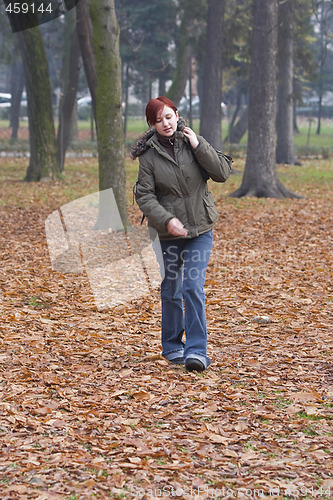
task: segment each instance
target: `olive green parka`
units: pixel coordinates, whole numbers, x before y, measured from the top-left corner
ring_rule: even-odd
[[[139,143],[140,147],[132,148],[132,159],[139,155],[139,172],[135,192],[136,200],[141,210],[148,220],[148,226],[157,230],[160,240],[173,239],[179,239],[167,231],[166,227],[169,221],[176,216],[188,231],[187,238],[192,238],[204,233],[213,228],[217,220],[218,216],[213,197],[207,186],[207,181],[210,177],[215,182],[225,182],[231,173],[231,158],[217,151],[202,137],[198,135],[199,146],[194,150],[181,130],[176,130],[174,138],[174,159],[168,154],[158,140],[157,133],[152,131],[146,135],[147,139],[141,139]]]

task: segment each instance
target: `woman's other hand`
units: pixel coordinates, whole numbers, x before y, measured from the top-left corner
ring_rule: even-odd
[[[185,229],[185,228],[180,220],[176,218],[172,218],[168,223],[166,227],[168,232],[173,235],[176,236],[181,236],[186,237],[188,233],[187,229]]]
[[[199,143],[199,141],[196,134],[195,133],[190,127],[185,127],[183,131],[184,135],[188,138],[193,149],[195,149],[198,147]]]

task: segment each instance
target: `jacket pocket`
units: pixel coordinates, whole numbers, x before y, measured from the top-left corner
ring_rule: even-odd
[[[215,205],[214,201],[211,194],[209,194],[208,197],[203,198],[204,207],[206,219],[209,223],[215,223],[218,217],[218,214]]]

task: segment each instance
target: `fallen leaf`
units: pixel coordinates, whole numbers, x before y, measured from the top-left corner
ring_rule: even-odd
[[[131,395],[137,400],[138,400],[142,401],[151,399],[151,395],[147,392],[143,390],[137,392],[135,392]]]
[[[229,449],[230,448],[226,448],[223,450],[223,454],[226,456],[236,458],[238,457],[238,453],[233,450]]]
[[[207,436],[210,440],[211,441],[215,443],[221,444],[225,444],[229,442],[230,440],[230,439],[220,435],[219,434],[209,433]]]
[[[329,479],[325,479],[321,484],[321,488],[324,490],[327,490],[332,492],[333,484],[333,478]],[[331,492],[330,494],[327,496],[331,496]],[[326,494],[326,492],[323,493]]]
[[[317,391],[305,392],[302,391],[295,394],[294,393],[293,399],[296,401],[302,402],[321,401],[321,399],[322,399],[320,395]]]

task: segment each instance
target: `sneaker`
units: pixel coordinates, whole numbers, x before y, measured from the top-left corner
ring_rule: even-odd
[[[205,370],[205,366],[204,365],[199,359],[194,358],[190,357],[192,358],[188,358],[185,362],[185,368],[189,371],[196,371],[201,372]]]

